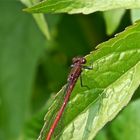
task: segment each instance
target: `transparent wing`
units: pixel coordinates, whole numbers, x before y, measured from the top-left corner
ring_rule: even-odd
[[[45,140],[51,126],[55,119],[58,112],[60,108],[63,103],[65,95],[66,90],[68,85],[65,85],[58,93],[55,98],[52,104],[48,110],[47,115],[46,113],[44,120],[45,118],[45,122],[43,127],[40,133],[40,135],[37,140]],[[60,127],[62,126],[59,125],[58,127],[61,129]]]

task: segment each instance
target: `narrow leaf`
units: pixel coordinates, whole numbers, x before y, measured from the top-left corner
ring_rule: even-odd
[[[45,0],[30,8],[24,10],[26,11],[34,13],[38,12],[47,13],[64,13],[64,12],[73,14],[76,13],[80,13],[89,14],[98,11],[104,11],[114,9],[123,8],[127,9],[132,8],[140,8],[140,0],[135,1],[133,0],[99,0]]]
[[[116,30],[119,25],[122,18],[125,12],[125,10],[123,9],[119,9],[115,10],[111,10],[103,12],[104,17],[106,25],[106,31],[108,35],[110,35]]]
[[[131,19],[133,23],[138,20],[140,19],[140,9],[132,9],[131,12]]]
[[[33,14],[33,16],[38,26],[47,39],[48,40],[52,39],[51,38],[48,26],[47,21],[46,22],[45,18],[43,14]],[[37,0],[19,0],[28,7],[32,6],[33,4],[37,3]]]

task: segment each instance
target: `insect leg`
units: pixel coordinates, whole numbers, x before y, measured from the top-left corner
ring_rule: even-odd
[[[81,87],[87,87],[85,88],[90,89],[87,85],[83,85],[83,82],[81,74],[80,76],[80,83]]]

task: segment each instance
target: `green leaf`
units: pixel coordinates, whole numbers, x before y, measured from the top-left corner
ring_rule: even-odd
[[[117,10],[119,9],[115,10],[112,10],[103,12],[104,17],[106,25],[106,30],[108,35],[110,35],[116,30],[119,25],[122,18],[125,12],[125,10],[121,9]]]
[[[0,23],[0,140],[16,140],[20,137],[26,120],[30,115],[30,102],[35,74],[37,65],[41,55],[44,49],[45,40],[42,36],[38,31],[34,23],[27,14],[24,14],[21,10],[23,7],[19,2],[15,1],[11,2],[7,1],[3,1],[0,5],[0,16],[3,17]],[[4,12],[4,17],[3,15]]]
[[[133,0],[112,0],[114,1],[110,0],[106,1],[106,0],[72,0],[45,0],[41,2],[30,8],[25,9],[25,11],[31,12],[34,13],[38,12],[47,13],[64,13],[64,12],[72,14],[77,13],[89,14],[98,11],[104,11],[114,9],[123,8],[127,9],[132,8],[140,8],[140,0],[135,1]]]
[[[140,83],[140,39],[140,21],[138,23],[130,27],[123,32],[118,35],[114,38],[104,43],[100,44],[97,48],[97,50],[86,56],[87,60],[87,66],[93,64],[94,70],[84,70],[82,75],[84,84],[88,85],[89,89],[80,87],[80,81],[78,81],[71,96],[70,100],[64,113],[55,131],[52,139],[65,139],[69,140],[76,139],[84,139],[91,140],[95,137],[98,132],[106,123],[110,121],[127,105],[135,91],[138,87]],[[58,95],[47,114],[45,118],[46,121],[42,130],[39,140],[44,140],[48,132],[50,124],[48,123],[52,122],[52,119],[56,112],[56,108],[58,101],[62,94],[63,90],[61,90]]]
[[[132,9],[131,12],[131,19],[133,23],[138,20],[140,19],[140,9]]]
[[[140,104],[140,100],[137,100],[128,105],[126,109],[117,117],[111,125],[110,129],[110,133],[113,135],[113,139],[118,140],[125,140],[123,139],[132,140],[139,140],[140,138],[140,118],[139,120],[140,116],[140,110],[139,112]],[[122,132],[124,133],[121,133]]]
[[[46,22],[45,18],[43,14],[33,14],[33,16],[38,26],[42,32],[45,36],[47,40],[50,40],[51,38],[50,32],[48,27],[47,20]],[[28,7],[29,7],[38,2],[38,0],[19,0]]]

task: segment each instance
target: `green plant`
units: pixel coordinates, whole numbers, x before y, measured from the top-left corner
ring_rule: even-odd
[[[52,120],[52,113],[56,112],[56,108],[59,103],[59,98],[63,92],[63,87],[56,98],[53,97],[53,93],[61,88],[66,82],[66,78],[68,73],[68,69],[67,65],[70,65],[71,58],[77,55],[86,55],[87,65],[93,65],[93,70],[83,71],[82,75],[83,81],[91,89],[82,88],[78,80],[65,111],[58,126],[55,131],[52,139],[77,140],[89,140],[93,139],[100,140],[129,140],[140,140],[139,129],[139,119],[140,115],[139,110],[140,102],[139,98],[140,70],[140,21],[135,22],[140,16],[140,11],[133,8],[140,8],[140,0],[135,1],[129,0],[97,1],[89,0],[50,0],[39,2],[39,0],[21,0],[28,8],[24,9],[19,15],[16,13],[23,8],[17,1],[12,9],[9,3],[3,2],[6,7],[10,7],[11,13],[11,17],[6,9],[2,9],[5,13],[4,22],[0,22],[0,27],[4,27],[1,31],[1,35],[6,37],[6,41],[0,40],[0,63],[1,67],[0,72],[0,105],[1,109],[0,114],[0,139],[10,139],[8,140],[23,139],[28,140],[37,138],[43,125],[45,126],[42,130],[43,136],[39,140],[44,140],[48,131],[47,123]],[[28,13],[22,12],[24,11],[32,13],[35,20],[40,30],[39,32]],[[130,101],[130,104],[118,115],[118,114]],[[8,29],[12,31],[7,36]],[[17,22],[13,23],[13,16]],[[45,124],[43,119],[46,113]],[[40,31],[45,35],[43,37]],[[10,25],[15,26],[13,29]],[[9,20],[10,24],[7,22]],[[117,115],[118,117],[114,119]]]

